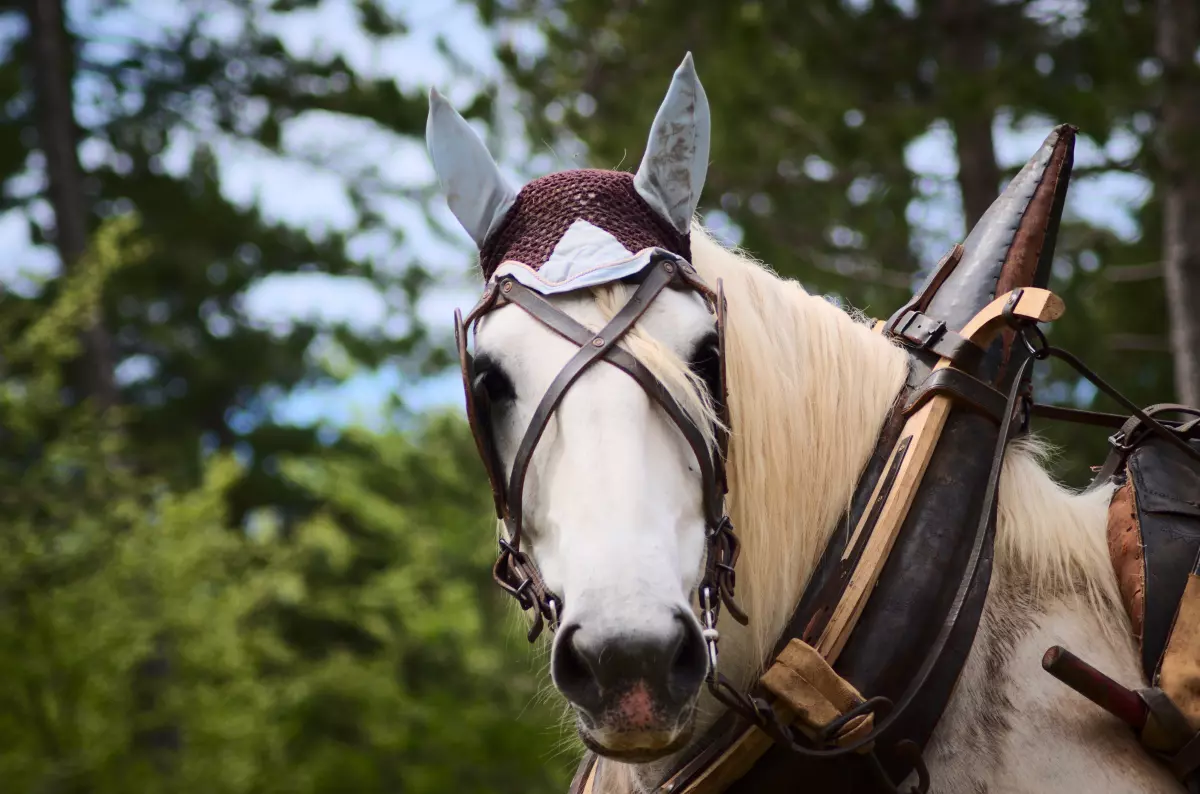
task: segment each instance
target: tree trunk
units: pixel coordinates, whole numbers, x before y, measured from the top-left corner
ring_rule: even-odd
[[[85,252],[88,239],[88,210],[78,152],[78,133],[73,102],[74,55],[66,25],[61,0],[27,0],[31,37],[30,46],[39,146],[46,160],[49,199],[55,215],[55,243],[65,272],[69,272],[78,265]],[[83,356],[79,364],[83,390],[103,409],[116,405],[118,398],[114,377],[114,364],[111,339],[98,312],[82,335]]]
[[[1161,195],[1163,203],[1163,262],[1177,400],[1186,404],[1200,407],[1200,69],[1194,61],[1200,42],[1200,9],[1194,0],[1159,0],[1157,7],[1157,53],[1163,68],[1163,89],[1158,140],[1158,153],[1162,168]]]
[[[998,195],[1001,176],[996,160],[992,130],[994,109],[982,87],[988,84],[987,68],[987,4],[981,0],[940,0],[935,16],[935,22],[945,44],[940,61],[939,82],[942,104],[956,137],[956,153],[959,165],[958,179],[963,198],[966,227],[968,231],[975,225]]]
[[[89,209],[78,152],[79,131],[74,112],[73,88],[76,65],[62,0],[25,0],[31,33],[30,48],[39,146],[46,160],[49,199],[55,213],[55,243],[66,274],[79,266],[87,248],[89,236]],[[82,333],[83,354],[77,364],[77,378],[85,397],[90,397],[101,410],[115,406],[120,400],[114,377],[114,356],[112,343],[100,307]],[[164,638],[158,637],[154,651],[135,668],[133,686],[138,710],[151,715],[157,708],[171,668]],[[135,743],[146,750],[161,771],[169,771],[181,741],[177,726],[162,723],[141,728],[135,735]],[[126,465],[123,461],[115,460],[109,465]]]

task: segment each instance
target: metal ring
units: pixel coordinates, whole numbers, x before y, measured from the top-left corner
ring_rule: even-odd
[[[1044,360],[1049,357],[1049,350],[1050,346],[1041,328],[1035,322],[1020,328],[1020,335],[1023,343],[1026,349],[1033,358],[1039,360]],[[1034,345],[1030,338],[1031,335],[1036,337],[1038,345]]]

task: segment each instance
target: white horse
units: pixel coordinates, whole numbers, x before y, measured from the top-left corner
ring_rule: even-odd
[[[655,659],[689,691],[668,709],[628,694],[607,719],[578,707],[580,736],[604,758],[594,791],[609,794],[648,791],[721,711],[695,675],[696,593],[705,547],[696,460],[671,421],[627,374],[603,363],[588,370],[567,393],[533,456],[525,492],[526,542],[550,589],[562,595],[566,607],[552,653],[552,675],[569,700],[647,637],[672,651]],[[999,494],[994,569],[979,630],[954,692],[924,755],[937,793],[950,794],[1062,791],[1104,794],[1183,791],[1181,785],[1139,745],[1133,731],[1041,670],[1042,653],[1061,643],[1129,688],[1145,686],[1105,542],[1110,488],[1075,494],[1056,483],[1046,471],[1042,446],[1027,438],[1012,445],[1006,454]],[[853,315],[718,242],[694,221],[690,222],[692,263],[708,285],[722,279],[729,304],[726,362],[732,420],[728,465],[730,515],[743,544],[738,568],[739,600],[752,619],[748,627],[721,621],[721,670],[743,689],[760,675],[853,492],[906,375],[906,354]],[[507,470],[542,393],[578,349],[515,307],[505,307],[483,318],[475,346],[499,392],[492,418],[500,458]],[[702,426],[711,418],[711,401],[687,363],[713,329],[713,317],[693,296],[666,290],[654,302],[621,345],[650,369]],[[600,329],[633,289],[618,283],[549,297],[552,304],[591,329]],[[670,711],[666,719],[651,720],[653,708]]]

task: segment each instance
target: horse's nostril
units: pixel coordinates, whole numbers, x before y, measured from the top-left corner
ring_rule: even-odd
[[[577,645],[580,627],[577,622],[562,627],[558,634],[553,651],[551,667],[552,677],[557,688],[571,701],[590,710],[598,704],[600,694],[598,680],[592,668],[592,664]]]
[[[689,620],[687,616],[680,614],[675,618],[680,630],[680,637],[671,667],[669,686],[683,697],[688,697],[696,691],[706,677],[708,661],[706,649],[702,633],[694,620]]]

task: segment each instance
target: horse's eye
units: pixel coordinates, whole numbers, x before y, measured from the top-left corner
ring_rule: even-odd
[[[515,399],[515,389],[511,380],[497,362],[485,355],[481,355],[475,360],[473,388],[476,394],[484,394],[493,405],[504,403]]]
[[[695,346],[689,358],[689,368],[704,381],[709,390],[710,396],[713,400],[721,400],[720,381],[719,339],[716,333],[712,332],[701,338]]]

